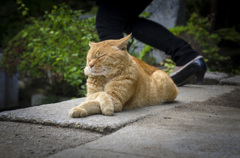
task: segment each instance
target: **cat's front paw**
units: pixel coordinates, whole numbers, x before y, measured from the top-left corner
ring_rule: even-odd
[[[69,112],[70,117],[76,118],[83,117],[87,116],[88,115],[86,110],[82,108],[77,107],[73,107],[75,108],[72,108]]]
[[[107,109],[102,109],[102,114],[108,116],[113,116],[114,114],[114,109],[109,108]]]

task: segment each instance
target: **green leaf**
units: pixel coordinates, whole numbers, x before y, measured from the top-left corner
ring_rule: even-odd
[[[22,38],[25,38],[28,34],[29,33],[25,31],[22,36]]]
[[[84,95],[86,94],[86,89],[85,84],[86,78],[81,67],[79,65],[86,65],[86,56],[88,48],[89,48],[88,43],[89,40],[97,42],[98,38],[95,27],[95,18],[83,19],[79,18],[83,11],[75,11],[64,5],[55,5],[50,13],[46,11],[43,18],[36,18],[30,17],[32,23],[25,26],[23,30],[14,37],[6,50],[8,55],[8,61],[6,61],[5,68],[9,71],[16,70],[18,69],[24,77],[32,77],[33,79],[38,78],[45,82],[49,82],[48,78],[49,76],[48,72],[51,70],[52,79],[56,80],[50,84],[54,90],[54,82],[58,88],[59,87],[71,87],[71,92],[76,91],[75,96]],[[25,7],[20,7],[21,11],[24,10],[24,15],[28,15],[28,9]],[[19,64],[12,65],[16,59],[21,59]],[[68,88],[64,88],[65,92]],[[21,52],[17,51],[21,49]]]

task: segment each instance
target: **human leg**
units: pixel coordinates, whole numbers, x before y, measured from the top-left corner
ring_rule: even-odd
[[[135,38],[160,50],[164,51],[166,54],[171,55],[172,59],[178,67],[183,69],[175,74],[171,76],[177,85],[182,85],[182,80],[184,80],[190,76],[195,75],[197,70],[186,72],[185,65],[187,64],[191,66],[194,59],[199,56],[199,53],[193,50],[189,44],[182,39],[175,36],[163,26],[159,24],[149,20],[138,17],[139,15],[152,0],[144,1],[129,1],[129,3],[124,0],[120,2],[114,2],[107,0],[101,0],[102,3],[100,3],[96,21],[96,25],[98,33],[100,40],[114,39],[118,39],[123,37],[123,32],[132,33]],[[197,63],[203,63],[199,65],[198,64],[199,70],[204,73],[197,73],[205,75],[206,69],[206,65],[203,60],[195,59],[199,61]],[[186,74],[185,78],[182,74]],[[195,69],[196,69],[196,64],[194,65]],[[203,76],[199,77],[203,79]]]
[[[133,36],[140,41],[156,48],[163,51],[167,54],[171,56],[172,60],[176,63],[178,71],[174,72],[170,76],[178,86],[186,84],[189,78],[196,76],[198,83],[201,83],[207,68],[205,63],[199,53],[192,49],[190,45],[184,40],[173,35],[171,32],[161,25],[152,21],[146,19],[140,18],[130,19],[127,26],[124,30],[128,33],[132,32]]]
[[[99,0],[98,7],[98,11],[96,19],[96,26],[99,37],[101,41],[111,39],[119,39],[123,37],[124,28],[125,28],[129,19],[133,19],[137,18],[142,11],[150,4],[152,0],[146,0],[142,1],[136,0],[123,0],[119,1],[105,0]]]
[[[137,18],[135,19],[129,20],[128,24],[125,30],[128,33],[132,33],[134,37],[140,41],[156,48],[160,50],[165,52],[166,54],[171,56],[172,60],[176,63],[177,66],[182,66],[184,65],[199,55],[199,53],[193,50],[189,44],[182,39],[175,36],[168,30],[166,28],[159,24],[155,22],[142,18]]]

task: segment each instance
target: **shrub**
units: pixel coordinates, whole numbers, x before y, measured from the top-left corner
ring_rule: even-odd
[[[77,96],[83,96],[85,93],[85,77],[83,73],[83,69],[85,65],[86,55],[88,48],[88,41],[98,41],[98,39],[95,28],[95,18],[81,18],[82,11],[77,10],[73,10],[64,4],[57,6],[53,6],[52,12],[45,12],[43,18],[30,18],[32,24],[28,25],[11,40],[4,52],[1,65],[2,68],[9,73],[13,73],[19,70],[22,75],[36,79],[45,80],[52,87],[57,87],[62,86],[65,88],[70,87],[78,91]]]
[[[193,48],[199,52],[205,57],[207,62],[208,62],[209,59],[212,63],[210,64],[216,64],[217,61],[223,61],[228,59],[228,57],[226,57],[219,55],[218,51],[219,51],[218,43],[219,43],[221,39],[218,34],[212,33],[208,31],[211,25],[207,18],[203,18],[199,17],[196,13],[193,13],[186,25],[187,26],[177,26],[169,30],[175,35],[185,39]]]

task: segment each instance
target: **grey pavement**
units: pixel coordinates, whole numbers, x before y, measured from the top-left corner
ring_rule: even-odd
[[[68,111],[73,107],[84,101],[85,98],[76,99],[59,103],[43,105],[29,108],[7,111],[0,113],[0,124],[1,134],[0,153],[5,157],[240,157],[240,101],[239,97],[240,93],[240,86],[216,85],[188,85],[179,88],[179,95],[174,103],[167,103],[160,105],[152,106],[115,113],[114,116],[95,115],[84,118],[73,119],[68,116]]]

